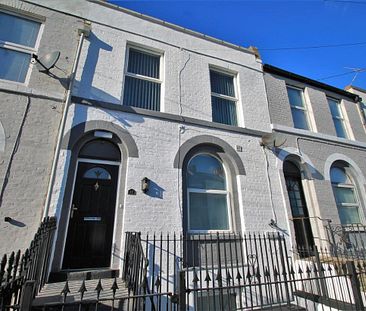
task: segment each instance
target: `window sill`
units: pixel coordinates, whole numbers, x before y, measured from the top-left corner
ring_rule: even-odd
[[[271,126],[273,130],[284,133],[296,135],[301,136],[333,142],[334,143],[345,144],[357,147],[366,148],[366,143],[359,141],[342,138],[341,138],[327,134],[317,132],[313,132],[309,130],[304,130],[277,124],[272,124]]]
[[[260,137],[265,134],[270,133],[264,131],[235,126],[204,120],[188,117],[186,117],[169,113],[139,108],[130,106],[126,106],[119,104],[104,102],[96,100],[84,98],[76,96],[72,96],[72,102],[78,104],[79,104],[117,111],[119,111],[157,118],[180,123],[185,124],[189,124],[198,126],[202,126],[208,128],[218,129],[230,132],[249,135],[253,136]]]

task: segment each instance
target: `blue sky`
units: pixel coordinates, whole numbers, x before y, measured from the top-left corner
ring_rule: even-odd
[[[356,73],[351,68],[361,68],[365,71],[358,74],[353,84],[366,89],[366,7],[366,0],[321,0],[297,1],[264,0],[250,1],[243,0],[217,1],[202,0],[178,1],[139,0],[131,1],[120,0],[110,2],[132,10],[158,18],[217,38],[246,47],[252,45],[258,47],[264,63],[270,64],[316,80],[342,88],[350,84]],[[319,46],[332,46],[319,48]]]

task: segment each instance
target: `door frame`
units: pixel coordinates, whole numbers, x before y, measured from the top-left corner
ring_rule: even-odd
[[[67,239],[69,227],[71,208],[74,195],[75,188],[77,175],[79,167],[79,163],[85,163],[100,164],[113,165],[118,167],[117,183],[116,188],[116,200],[114,208],[115,209],[113,229],[112,239],[111,242],[112,244],[110,257],[109,268],[111,268],[113,263],[113,249],[114,251],[113,244],[115,243],[117,219],[118,209],[119,195],[121,175],[121,166],[122,168],[121,162],[117,161],[100,160],[96,159],[81,158],[77,158],[73,179],[72,188],[69,205],[68,206],[67,214],[65,231],[62,248],[60,260],[60,267],[62,271],[69,271],[92,270],[98,270],[98,268],[87,268],[89,267],[74,269],[62,269],[64,258],[65,250]],[[100,267],[105,268],[106,267]]]

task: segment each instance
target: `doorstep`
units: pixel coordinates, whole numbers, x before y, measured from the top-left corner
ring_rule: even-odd
[[[84,280],[105,279],[119,277],[119,269],[107,269],[103,269],[77,270],[65,270],[57,272],[51,272],[47,283],[53,283],[65,281]]]

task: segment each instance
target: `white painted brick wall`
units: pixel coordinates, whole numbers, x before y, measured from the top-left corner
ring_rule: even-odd
[[[124,205],[124,231],[161,232],[182,231],[181,207],[178,202],[182,202],[181,192],[182,188],[181,173],[178,182],[178,170],[173,167],[173,162],[179,147],[178,142],[178,123],[114,111],[113,114],[108,111],[81,105],[74,105],[69,114],[69,120],[76,116],[74,126],[81,122],[79,115],[86,116],[86,120],[101,120],[113,123],[128,130],[134,139],[139,150],[139,158],[130,158],[128,162],[126,187],[137,190],[137,196],[126,196],[125,202],[117,202]],[[268,224],[273,217],[267,185],[267,179],[264,155],[258,138],[211,129],[207,129],[195,126],[186,126],[186,130],[181,139],[182,145],[186,140],[199,135],[211,135],[223,139],[234,148],[237,144],[243,147],[243,152],[238,153],[244,164],[246,171],[246,176],[240,176],[238,185],[242,193],[243,219],[245,230],[264,231],[269,230]],[[146,176],[163,189],[163,199],[152,197],[141,193],[141,179]],[[59,187],[65,177],[63,172],[68,170],[67,158],[63,155],[59,165],[60,171],[56,183]],[[276,179],[277,173],[274,156],[269,151],[271,178]],[[281,201],[281,189],[275,182],[272,186],[275,200]],[[54,205],[51,213],[57,213]],[[283,218],[283,213],[279,211],[279,216]],[[276,201],[275,206],[278,210],[279,205]]]

